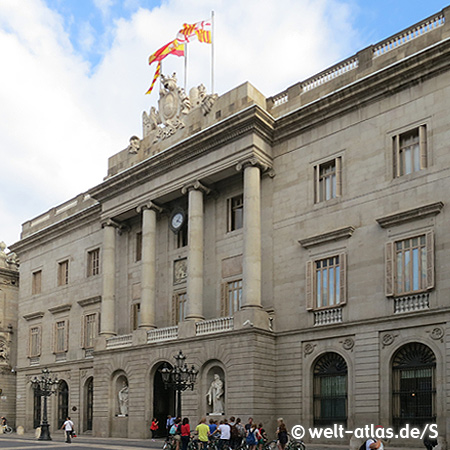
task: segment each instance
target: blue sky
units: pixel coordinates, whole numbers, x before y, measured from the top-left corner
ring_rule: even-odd
[[[248,80],[266,96],[274,95],[368,46],[376,43],[443,9],[448,3],[436,0],[421,1],[307,0],[35,0],[0,0],[0,47],[2,51],[2,82],[0,86],[0,151],[2,166],[0,181],[0,240],[10,244],[18,240],[22,223],[100,183],[106,174],[108,157],[126,148],[131,135],[142,136],[141,112],[157,104],[157,90],[150,96],[143,95],[151,83],[155,68],[146,64],[150,54],[174,38],[182,24],[207,19],[215,10],[215,91],[220,95]],[[210,89],[210,53],[208,45],[196,43],[189,46],[188,88],[204,83]],[[183,79],[183,58],[168,57],[163,64],[163,73],[177,72],[179,82]]]

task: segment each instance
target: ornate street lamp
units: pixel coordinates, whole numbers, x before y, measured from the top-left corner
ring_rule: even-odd
[[[43,405],[42,422],[40,426],[41,428],[41,432],[39,440],[52,440],[50,435],[47,414],[47,398],[56,393],[57,391],[58,381],[57,377],[51,378],[49,370],[46,368],[42,370],[42,375],[39,377],[35,377],[31,381],[33,388],[38,396],[43,397],[44,400]]]
[[[177,392],[177,411],[176,413],[177,417],[181,417],[181,392],[189,389],[193,390],[196,380],[199,371],[193,366],[189,369],[185,361],[186,359],[181,350],[178,355],[174,356],[176,363],[173,368],[168,367],[166,362],[160,371],[165,388],[165,389],[172,388]]]

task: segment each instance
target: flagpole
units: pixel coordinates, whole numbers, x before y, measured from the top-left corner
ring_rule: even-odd
[[[184,45],[184,88],[185,92],[187,88],[187,64],[188,46],[188,42],[186,41]]]
[[[211,94],[214,94],[214,43],[215,39],[214,32],[214,11],[211,11]]]

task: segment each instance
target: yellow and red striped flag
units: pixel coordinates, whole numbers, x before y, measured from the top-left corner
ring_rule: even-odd
[[[202,21],[192,24],[183,24],[183,28],[178,32],[177,37],[178,42],[190,42],[190,40],[197,38],[199,42],[212,44],[211,32],[212,26],[212,21]]]
[[[146,94],[150,94],[152,91],[157,79],[160,75],[161,71],[161,61],[159,61],[157,66],[156,70],[152,83],[150,87],[146,93]]]
[[[160,61],[169,55],[172,54],[176,56],[184,56],[184,43],[179,41],[175,39],[162,47],[154,53],[149,57],[149,65],[156,61]]]

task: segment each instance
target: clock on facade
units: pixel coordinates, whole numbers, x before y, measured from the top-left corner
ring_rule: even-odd
[[[172,213],[172,214],[170,218],[169,225],[171,229],[174,233],[178,233],[184,226],[186,221],[186,216],[184,210],[180,209],[175,209]]]

